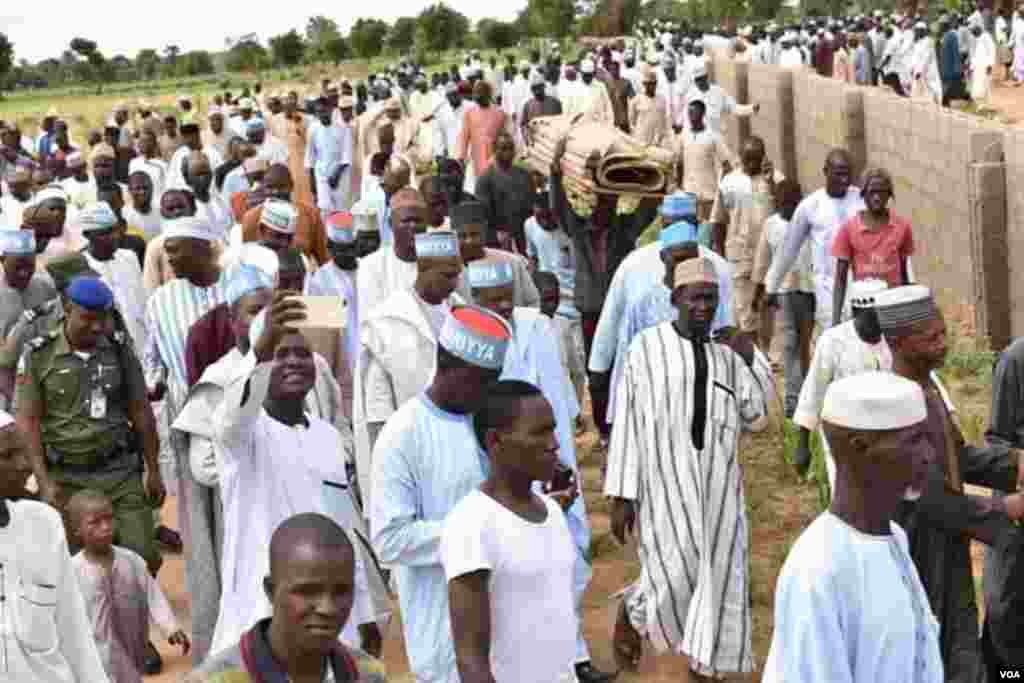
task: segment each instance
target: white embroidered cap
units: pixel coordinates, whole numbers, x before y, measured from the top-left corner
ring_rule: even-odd
[[[835,381],[827,389],[823,403],[822,420],[834,425],[851,429],[874,431],[881,431],[905,428],[923,421],[927,416],[927,408],[923,391],[917,383],[889,372],[868,372]]]

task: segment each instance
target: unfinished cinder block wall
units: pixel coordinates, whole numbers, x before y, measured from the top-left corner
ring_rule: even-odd
[[[793,76],[795,145],[799,181],[807,194],[823,185],[822,171],[828,152],[834,148],[845,148],[850,152],[856,177],[863,171],[866,156],[864,136],[863,98],[861,88],[849,86],[837,80],[821,77],[806,69],[795,70]]]
[[[893,174],[895,189],[894,209],[913,223],[915,238],[914,268],[917,281],[932,286],[944,307],[966,322],[972,322],[978,334],[989,337],[994,348],[1000,348],[1008,338],[1024,334],[1024,221],[1024,133],[971,116],[894,96],[886,89],[852,86],[802,70],[791,71],[763,65],[748,65],[747,100],[761,103],[761,113],[751,120],[751,132],[764,138],[769,154],[789,177],[797,177],[807,193],[821,187],[825,156],[832,147],[845,147],[853,157],[857,182],[865,167],[881,166]],[[720,75],[730,71],[719,59],[715,70]]]
[[[930,285],[945,308],[954,310],[959,318],[972,321],[978,331],[991,337],[996,346],[1009,335],[1009,294],[1007,254],[1006,185],[1002,160],[1004,129],[979,118],[945,110],[927,103],[912,102],[881,89],[863,89],[862,96],[868,165],[885,168],[893,175],[895,194],[893,208],[913,224],[915,240],[914,270],[917,281]]]
[[[749,102],[748,93],[748,64],[743,62],[737,62],[729,58],[728,50],[719,48],[712,50],[711,61],[714,65],[714,78],[716,83],[735,98],[738,104],[745,104]],[[742,143],[750,134],[750,122],[748,117],[738,117],[731,114],[727,114],[722,116],[722,128],[724,140],[733,153],[738,155]]]
[[[748,102],[760,104],[760,111],[749,119],[752,134],[760,137],[764,140],[768,157],[779,170],[789,178],[798,178],[794,128],[793,93],[793,71],[763,64],[749,64],[748,69],[747,85]]]

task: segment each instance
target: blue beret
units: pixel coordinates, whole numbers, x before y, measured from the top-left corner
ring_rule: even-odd
[[[114,295],[110,288],[98,278],[84,276],[80,276],[73,279],[66,291],[68,298],[74,303],[88,310],[95,311],[103,311],[111,309],[114,303]]]

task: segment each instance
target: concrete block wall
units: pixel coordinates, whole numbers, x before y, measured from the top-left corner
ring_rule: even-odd
[[[915,239],[914,271],[916,279],[931,286],[942,303],[973,319],[976,329],[987,331],[995,344],[1009,335],[1009,290],[1006,251],[1006,186],[1002,161],[1004,130],[979,118],[940,109],[931,104],[906,101],[882,89],[862,89],[867,165],[884,167],[893,176],[895,188],[894,210],[912,222]]]
[[[712,50],[711,63],[716,64],[713,77],[718,85],[733,96],[739,104],[745,104],[749,102],[748,91],[748,64],[743,62],[736,62],[728,57],[728,50],[719,48]],[[723,116],[722,124],[723,136],[726,143],[733,152],[738,155],[741,144],[750,134],[750,123],[748,117],[738,117],[728,114]]]
[[[747,82],[749,103],[759,103],[760,108],[758,113],[750,118],[751,133],[762,138],[765,143],[767,156],[780,171],[788,178],[797,178],[798,174],[795,141],[793,103],[793,71],[760,64],[749,64]]]
[[[805,191],[809,192],[820,187],[823,181],[822,171],[828,152],[834,148],[841,147],[850,151],[856,178],[864,167],[866,155],[864,133],[863,96],[860,88],[848,86],[837,80],[820,77],[807,69],[794,71],[793,82],[795,148],[799,180]]]
[[[1008,337],[1024,335],[1024,225],[1024,133],[975,117],[896,97],[884,89],[851,86],[801,70],[792,72],[765,65],[748,65],[748,101],[761,103],[761,112],[751,120],[751,131],[765,139],[769,154],[789,177],[797,177],[807,193],[821,187],[825,156],[832,147],[846,147],[853,157],[857,182],[866,166],[881,166],[893,174],[895,189],[894,209],[913,223],[917,250],[913,259],[916,278],[934,289],[943,305],[972,320],[979,333],[989,336],[997,349]],[[720,60],[716,65],[717,74],[729,73]]]

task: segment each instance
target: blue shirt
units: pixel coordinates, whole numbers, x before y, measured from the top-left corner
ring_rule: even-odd
[[[944,35],[942,40],[940,66],[940,76],[942,81],[953,81],[962,79],[962,58],[959,43],[959,37],[955,31],[951,30]]]
[[[558,280],[560,289],[560,303],[555,315],[575,321],[581,317],[575,306],[574,298],[576,275],[576,264],[575,247],[573,241],[559,226],[549,231],[542,228],[533,216],[525,221],[524,228],[528,258],[537,260],[538,270],[553,273]]]
[[[482,484],[487,473],[486,458],[473,432],[471,416],[454,414],[441,409],[424,393],[402,405],[388,420],[380,434],[373,450],[373,489],[370,520],[373,545],[381,562],[394,567],[398,588],[405,640],[410,667],[418,680],[436,683],[459,683],[449,617],[448,588],[440,554],[440,540],[446,517],[463,498]]]

